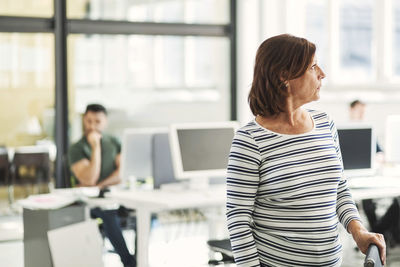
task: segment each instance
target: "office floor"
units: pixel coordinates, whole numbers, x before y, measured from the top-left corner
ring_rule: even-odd
[[[180,217],[181,219],[185,216],[181,214],[172,218],[157,220],[152,226],[149,253],[151,255],[149,261],[151,266],[155,267],[162,266],[168,266],[197,267],[208,266],[209,249],[206,244],[208,233],[208,226],[205,221],[198,218],[192,221],[186,219],[178,221],[176,218]],[[0,258],[1,266],[10,267],[24,267],[23,246],[23,225],[21,215],[4,214],[0,216]],[[105,240],[105,249],[103,255],[104,267],[121,267],[122,265],[117,254],[108,251],[113,249],[108,240]],[[130,251],[134,250],[133,244],[134,236],[134,231],[124,231],[124,235]]]
[[[179,216],[167,218],[161,218],[153,224],[150,238],[149,259],[151,267],[171,266],[194,267],[203,267],[208,266],[209,251],[206,244],[208,233],[208,227],[206,222],[198,218],[194,220],[177,220],[176,218],[183,218],[181,213]],[[3,211],[0,215],[0,258],[1,266],[8,267],[24,267],[23,250],[23,228],[21,215],[8,213]],[[354,244],[350,236],[341,228],[341,239],[343,244],[344,254],[342,267],[354,267],[363,265],[363,255],[354,249]],[[117,254],[107,251],[113,249],[106,239],[104,254],[103,255],[104,267],[122,267]],[[400,246],[391,250],[387,267],[400,267]],[[127,241],[130,250],[133,251],[133,243],[134,235],[133,231],[125,231],[124,235]]]

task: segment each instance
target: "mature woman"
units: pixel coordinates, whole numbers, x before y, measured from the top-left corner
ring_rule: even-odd
[[[361,223],[358,212],[343,176],[343,168],[337,132],[334,123],[325,112],[304,109],[302,105],[319,99],[321,81],[326,76],[318,65],[315,56],[316,46],[305,39],[283,34],[265,40],[257,50],[253,81],[248,100],[255,119],[237,131],[233,141],[229,158],[227,184],[227,209],[228,225],[233,252],[237,266],[340,266],[342,247],[338,238],[338,221],[342,224],[352,236],[360,250],[365,253],[370,243],[378,244],[381,254],[381,260],[385,261],[385,243],[382,235],[368,232]]]

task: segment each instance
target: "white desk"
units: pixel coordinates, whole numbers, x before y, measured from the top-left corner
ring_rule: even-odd
[[[220,185],[218,186],[212,186],[206,190],[195,190],[173,191],[168,191],[156,190],[152,191],[114,190],[107,194],[106,196],[115,200],[129,208],[135,209],[137,214],[137,241],[138,246],[137,251],[137,265],[141,267],[148,267],[148,256],[151,216],[152,213],[156,213],[161,211],[194,208],[223,207],[226,203],[226,189],[225,185]]]
[[[223,207],[226,203],[226,186],[214,186],[205,191],[203,190],[196,191],[192,190],[178,191],[164,191],[160,190],[148,191],[118,190],[114,190],[107,194],[106,197],[117,201],[121,204],[136,210],[137,214],[137,237],[138,241],[137,256],[138,266],[143,267],[148,267],[148,256],[151,216],[151,214],[162,211],[191,208]],[[400,196],[400,177],[390,178],[392,177],[371,177],[367,178],[355,178],[348,182],[354,201],[371,198],[379,198]]]
[[[400,196],[400,177],[372,176],[374,177],[358,178],[352,178],[348,180],[348,184],[353,197],[354,201],[359,201],[364,199],[385,198],[390,198]]]

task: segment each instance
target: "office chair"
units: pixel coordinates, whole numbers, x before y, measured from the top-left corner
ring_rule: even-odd
[[[10,164],[8,156],[8,152],[6,148],[2,147],[0,147],[0,185],[9,185]]]
[[[207,241],[207,243],[211,251],[215,252],[220,253],[220,255],[219,259],[210,259],[208,263],[210,265],[216,265],[223,264],[234,263],[234,259],[232,251],[231,244],[229,239],[223,239],[221,240],[211,240]]]
[[[62,157],[62,161],[64,177],[64,184],[65,188],[72,188],[76,186],[78,182],[76,177],[73,174],[70,169],[70,166],[68,158],[68,154],[64,154]]]
[[[154,189],[160,189],[161,185],[172,183],[177,183],[180,181],[175,179],[173,168],[169,139],[168,133],[157,133],[153,135],[152,142],[152,171],[154,182]]]
[[[27,150],[16,150],[14,156],[12,163],[12,184],[27,185],[37,185],[40,193],[40,185],[49,183],[51,174],[50,165],[49,152],[39,148],[34,148]]]
[[[374,244],[371,244],[368,249],[365,258],[364,263],[364,267],[383,267],[383,265],[380,259],[379,251],[378,247]]]
[[[11,183],[11,176],[10,171],[11,167],[11,163],[8,156],[8,150],[4,147],[0,147],[0,186],[7,186],[8,195],[8,199],[10,206],[13,202],[13,189]]]

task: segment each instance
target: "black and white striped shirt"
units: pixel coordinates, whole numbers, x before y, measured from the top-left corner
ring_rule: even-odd
[[[359,215],[347,186],[343,173],[343,168],[337,132],[334,123],[325,112],[309,111],[314,123],[313,131],[302,134],[291,135],[275,133],[262,127],[254,120],[237,131],[232,143],[227,171],[227,218],[233,252],[237,266],[341,266],[341,246],[338,239],[338,222],[340,221],[346,228],[351,220],[359,220]]]

